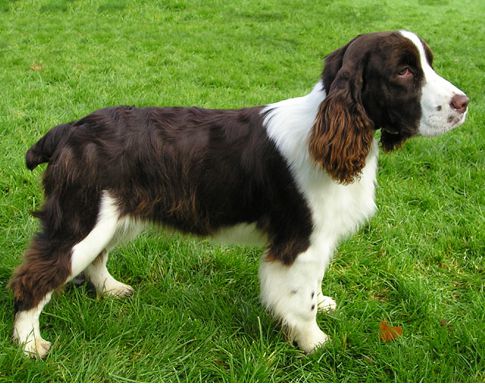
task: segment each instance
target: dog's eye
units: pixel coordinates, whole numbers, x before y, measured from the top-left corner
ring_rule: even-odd
[[[414,74],[412,70],[408,67],[404,67],[398,72],[398,76],[402,78],[410,78],[414,76]]]

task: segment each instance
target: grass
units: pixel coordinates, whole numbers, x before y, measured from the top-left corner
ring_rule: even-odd
[[[38,0],[32,1],[0,1],[0,85],[0,193],[0,380],[17,382],[178,381],[238,381],[243,382],[400,381],[483,382],[485,378],[484,264],[485,246],[485,106],[485,55],[484,2],[477,1],[398,0],[379,5],[371,1],[238,1],[169,1],[159,2]],[[257,263],[262,249],[218,246],[202,241],[151,232],[112,253],[110,268],[113,274],[137,290],[129,300],[96,299],[84,288],[69,288],[50,302],[41,318],[42,335],[54,344],[47,361],[28,360],[11,341],[12,317],[12,296],[5,286],[38,224],[28,213],[41,203],[41,169],[30,174],[23,165],[25,150],[51,127],[109,105],[192,105],[226,108],[261,104],[307,93],[319,76],[322,57],[360,33],[403,28],[413,30],[426,39],[435,51],[435,69],[466,91],[472,102],[467,124],[453,132],[435,139],[415,138],[394,154],[381,154],[377,197],[379,212],[363,230],[342,244],[324,281],[324,292],[336,298],[339,307],[334,314],[319,317],[320,326],[333,338],[325,348],[308,357],[286,343],[274,323],[258,303]],[[379,341],[378,325],[381,320],[403,327],[403,336],[390,344]]]

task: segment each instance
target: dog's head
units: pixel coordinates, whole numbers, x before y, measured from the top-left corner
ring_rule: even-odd
[[[375,129],[382,129],[381,142],[385,150],[391,150],[397,147],[406,139],[415,135],[431,136],[443,133],[463,123],[467,112],[468,99],[464,93],[435,72],[432,67],[433,56],[427,44],[414,34],[406,31],[365,34],[358,36],[346,45],[327,56],[322,78],[326,96],[319,108],[310,137],[310,152],[315,161],[321,165],[336,181],[343,183],[351,183],[365,165],[365,160],[370,150]]]

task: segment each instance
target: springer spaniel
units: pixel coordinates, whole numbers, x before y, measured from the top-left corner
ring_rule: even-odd
[[[310,352],[328,339],[316,322],[317,310],[329,311],[335,308],[335,302],[321,292],[322,278],[339,240],[353,232],[376,211],[375,194],[378,147],[373,135],[381,128],[381,145],[391,151],[412,135],[432,136],[451,130],[464,122],[467,111],[468,98],[463,92],[438,75],[432,68],[432,54],[425,42],[409,31],[362,34],[326,57],[322,78],[308,95],[264,106],[235,110],[210,110],[195,108],[148,108],[118,107],[99,110],[80,120],[55,127],[28,150],[25,163],[32,171],[39,163],[49,162],[44,175],[45,204],[36,214],[42,224],[25,255],[24,263],[15,271],[10,284],[15,300],[14,338],[28,355],[45,357],[51,345],[40,335],[39,316],[55,290],[82,272],[102,295],[125,296],[132,293],[133,288],[118,281],[106,270],[108,251],[121,241],[134,236],[147,224],[153,223],[201,236],[230,237],[236,233],[254,234],[268,246],[260,265],[261,299],[266,308],[277,318],[303,351]]]

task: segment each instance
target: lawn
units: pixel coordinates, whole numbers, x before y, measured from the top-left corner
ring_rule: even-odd
[[[0,290],[0,381],[28,382],[79,381],[238,381],[245,382],[400,381],[485,382],[485,261],[485,75],[485,3],[481,1],[394,0],[378,6],[372,1],[140,1],[91,0],[11,1],[0,1]],[[54,344],[46,361],[27,359],[11,341],[13,300],[6,283],[38,225],[29,213],[42,203],[41,178],[43,166],[31,173],[24,168],[24,155],[29,146],[52,126],[84,116],[95,109],[111,105],[196,105],[204,107],[231,108],[258,105],[308,93],[319,77],[323,57],[358,34],[375,30],[410,29],[427,40],[435,52],[435,69],[469,94],[471,102],[467,124],[450,133],[434,139],[414,138],[399,151],[380,155],[377,215],[362,230],[341,245],[324,280],[324,292],[337,299],[337,312],[319,316],[320,327],[333,338],[326,346],[308,357],[286,342],[274,322],[259,305],[257,269],[261,248],[218,246],[203,240],[150,232],[111,253],[110,268],[114,276],[136,288],[134,296],[125,300],[95,298],[86,287],[67,286],[63,294],[55,296],[40,319],[43,336]],[[403,329],[403,335],[391,343],[379,340],[379,323],[384,320]]]

